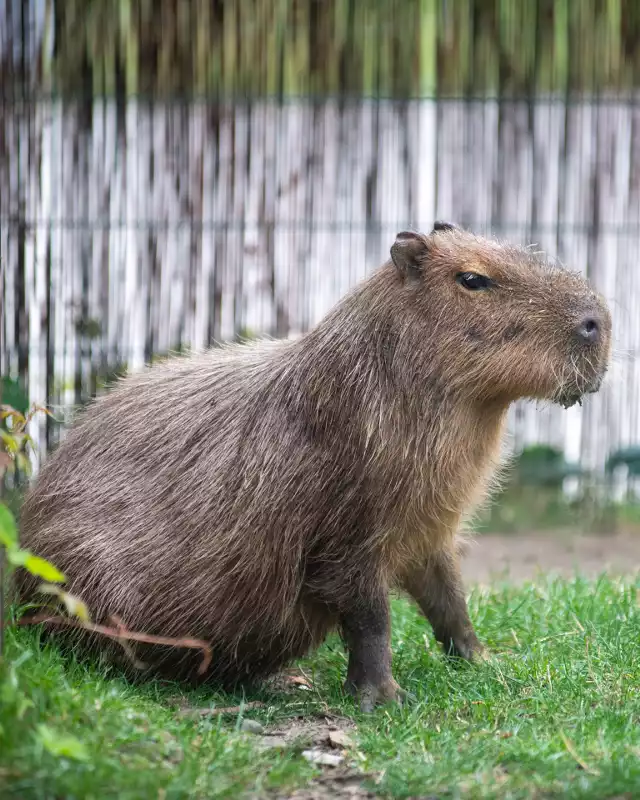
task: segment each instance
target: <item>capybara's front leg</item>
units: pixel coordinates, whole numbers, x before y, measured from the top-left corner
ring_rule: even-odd
[[[414,599],[432,626],[436,640],[441,643],[446,653],[466,659],[471,660],[484,654],[484,649],[477,637],[468,613],[464,587],[458,563],[457,553],[453,550],[444,549],[430,555],[427,562],[407,572],[400,580],[401,585]]]
[[[361,710],[366,713],[372,711],[376,704],[388,701],[401,701],[404,694],[393,678],[391,670],[390,617],[388,596],[386,591],[382,591],[374,598],[360,599],[354,602],[353,607],[344,613],[341,618],[342,633],[349,652],[349,663],[345,689],[358,698]]]

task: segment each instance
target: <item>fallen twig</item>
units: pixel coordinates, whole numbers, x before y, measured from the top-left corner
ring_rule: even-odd
[[[129,658],[133,665],[136,669],[143,670],[147,667],[146,663],[137,658],[133,647],[125,640],[119,639],[118,642],[122,648],[127,658]],[[120,634],[126,633],[126,627],[120,618],[115,615],[111,615],[109,619]]]
[[[156,636],[139,632],[130,631],[124,627],[119,619],[115,618],[118,627],[114,628],[98,624],[80,621],[64,617],[43,613],[21,618],[16,624],[20,625],[30,625],[44,623],[75,628],[98,634],[117,641],[121,644],[131,641],[176,647],[202,650],[202,662],[197,671],[198,676],[204,674],[211,664],[212,656],[210,645],[203,640],[190,638],[179,638]]]

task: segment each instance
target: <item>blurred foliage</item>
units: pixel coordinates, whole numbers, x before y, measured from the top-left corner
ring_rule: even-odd
[[[4,645],[4,626],[11,621],[5,602],[11,583],[11,576],[19,568],[44,581],[40,585],[40,594],[55,598],[54,610],[58,603],[62,604],[70,616],[85,620],[89,619],[87,608],[81,600],[66,592],[58,585],[65,582],[65,576],[51,563],[20,546],[16,520],[8,506],[0,502],[0,703],[14,723],[20,721],[27,710],[33,706],[32,700],[20,686],[19,671],[22,662],[18,659],[5,658]],[[0,444],[0,485],[5,473],[15,473],[19,470],[29,475],[28,448],[34,445],[27,431],[28,423],[36,413],[50,413],[45,409],[34,407],[27,414],[4,403],[0,408],[3,426]],[[82,744],[72,736],[59,738],[53,743],[53,736],[45,725],[40,725],[37,732],[43,747],[56,755],[78,759],[78,753],[82,754]],[[13,735],[12,730],[0,729],[0,740]],[[7,397],[3,392],[2,399],[6,401]]]
[[[20,567],[45,582],[41,587],[41,593],[58,597],[69,609],[68,597],[74,604],[69,614],[78,614],[77,610],[79,601],[53,584],[65,582],[65,576],[51,563],[25,549],[20,547],[16,522],[13,514],[7,505],[0,503],[0,663],[3,655],[3,632],[6,618],[4,601],[12,572]],[[0,418],[4,426],[0,429],[0,487],[6,474],[13,477],[21,473],[27,477],[30,473],[29,449],[33,447],[33,441],[27,430],[30,422],[36,414],[51,414],[47,409],[35,406],[26,414],[7,404],[1,404],[0,409]],[[86,611],[83,603],[79,615]],[[8,686],[2,685],[2,691],[6,692]]]
[[[30,468],[29,454],[28,449],[33,446],[33,441],[27,430],[29,422],[37,412],[50,413],[46,410],[36,406],[27,413],[17,409],[4,402],[0,407],[0,482],[8,475],[14,478],[21,474],[29,476]],[[1,399],[5,400],[4,393]]]
[[[596,501],[593,495],[588,492],[581,492],[577,497],[569,497],[556,487],[508,486],[495,497],[491,506],[478,520],[475,526],[476,532],[522,534],[541,531],[596,532],[600,533],[613,532],[618,525],[619,515],[617,509]],[[640,524],[634,526],[640,528]]]
[[[42,90],[66,94],[186,94],[267,95],[344,94],[405,97],[444,95],[623,90],[640,85],[640,4],[635,0],[349,0],[115,0],[46,0],[45,34],[36,44],[38,59],[0,62],[0,84],[15,85],[16,78]],[[9,13],[22,18],[33,12],[35,1],[6,0]]]
[[[75,325],[76,331],[80,337],[86,338],[88,340],[98,339],[102,334],[102,326],[100,320],[81,316],[76,321]]]
[[[618,467],[623,466],[627,468],[629,477],[635,477],[640,476],[640,445],[620,449],[612,453],[607,460],[606,465],[606,471],[610,476]]]
[[[547,445],[535,445],[526,448],[522,451],[514,463],[513,482],[520,486],[543,487],[554,489],[561,489],[567,477],[578,477],[584,474],[580,465],[567,462],[562,451]]]
[[[6,376],[0,376],[0,402],[4,405],[8,406],[23,414],[26,414],[29,406],[29,399],[27,394],[19,382]],[[7,423],[10,417],[6,416],[1,419],[0,424],[2,428],[6,430]]]
[[[613,532],[622,527],[640,532],[640,500],[631,493],[621,502],[614,501],[610,485],[599,476],[592,475],[580,466],[566,461],[561,450],[545,445],[534,445],[525,448],[514,460],[501,489],[494,497],[492,504],[477,521],[476,530],[480,532],[511,533],[524,533],[539,530],[571,530],[581,532]],[[611,456],[608,463],[618,463],[616,459],[632,458],[633,454],[640,455],[640,448],[629,448]],[[578,479],[577,491],[570,495],[565,492],[567,478]]]

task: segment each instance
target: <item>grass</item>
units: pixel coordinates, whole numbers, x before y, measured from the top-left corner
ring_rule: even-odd
[[[518,588],[506,586],[473,591],[469,605],[479,632],[494,654],[488,663],[475,666],[451,664],[440,654],[422,617],[404,600],[394,600],[394,669],[397,680],[417,698],[403,710],[386,706],[367,718],[357,713],[352,701],[340,693],[346,660],[341,646],[333,639],[303,665],[314,690],[255,695],[267,705],[246,715],[265,724],[283,723],[287,718],[327,711],[354,718],[358,726],[347,759],[354,769],[370,775],[369,785],[382,797],[603,798],[640,796],[640,615],[638,611],[639,580],[602,578],[598,582],[550,580]],[[40,644],[37,631],[22,629],[9,633],[8,660],[15,664],[0,686],[0,796],[4,798],[199,798],[280,796],[307,783],[320,771],[303,759],[299,748],[258,752],[255,738],[240,731],[239,717],[216,717],[193,722],[176,714],[176,686],[132,686],[97,664],[87,665],[66,660],[54,646]],[[187,696],[192,706],[235,705],[243,698],[204,691]]]

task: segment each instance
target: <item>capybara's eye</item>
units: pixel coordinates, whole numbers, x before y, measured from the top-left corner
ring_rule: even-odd
[[[466,289],[473,291],[487,289],[492,285],[491,279],[484,275],[471,272],[465,272],[457,274],[456,278],[457,282]]]

